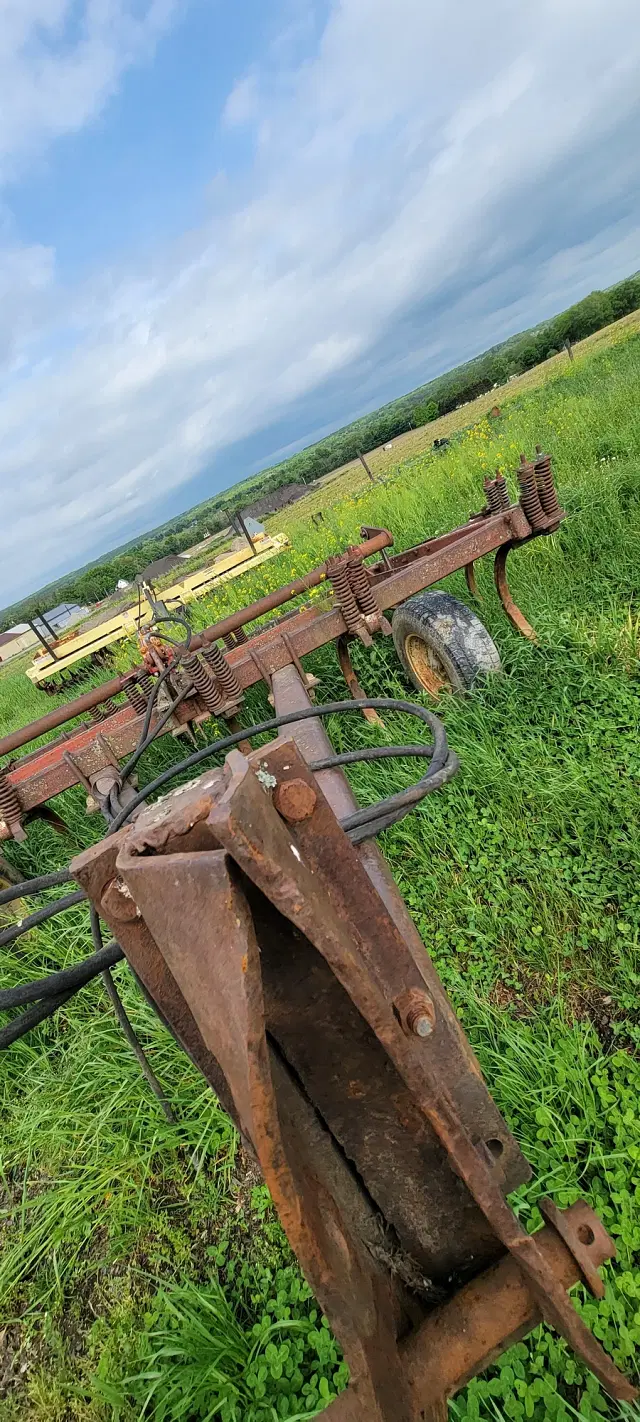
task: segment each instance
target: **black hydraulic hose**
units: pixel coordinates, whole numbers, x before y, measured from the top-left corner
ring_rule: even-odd
[[[179,705],[183,702],[193,689],[193,683],[190,683],[176,696],[151,732],[149,732],[147,722],[145,717],[146,732],[144,725],[137,747],[121,772],[121,779],[122,785],[129,778],[142,754],[160,733]],[[149,713],[149,723],[151,718]]]
[[[305,708],[276,716],[213,742],[165,770],[140,791],[112,820],[106,834],[115,833],[137,808],[172,778],[245,740],[306,719],[366,709],[403,712],[420,718],[433,733],[433,744],[370,747],[325,757],[308,765],[313,772],[345,765],[399,757],[424,757],[430,761],[426,774],[415,784],[339,821],[354,844],[373,837],[402,818],[423,799],[449,781],[458,771],[459,759],[448,747],[445,730],[438,717],[416,703],[390,698],[351,699]],[[100,972],[123,1030],[169,1120],[172,1112],[159,1082],[149,1066],[112,981],[109,968],[124,955],[116,943],[103,947],[97,913],[91,904],[91,925],[95,951],[93,957],[41,980],[0,992],[0,1009],[43,998],[0,1031],[0,1049],[24,1035],[69,999],[81,987]],[[87,898],[82,890],[55,901],[0,934],[0,947],[11,943],[31,928]],[[147,733],[141,736],[138,747],[125,770],[123,780],[187,693],[189,688],[180,693],[152,733],[148,734],[152,711],[160,684],[160,678],[148,708]],[[6,901],[71,879],[67,869],[14,886],[4,892]]]
[[[15,1018],[8,1024],[0,1029],[0,1051],[28,1033],[41,1022],[52,1015],[74,995],[75,989],[70,989],[64,993],[37,1003]]]
[[[231,734],[196,751],[179,763],[162,772],[131,800],[110,825],[107,834],[115,833],[139,805],[176,775],[195,767],[211,756],[226,750],[242,741],[302,720],[371,708],[380,710],[404,712],[415,716],[427,724],[434,734],[434,748],[424,748],[424,754],[432,754],[432,763],[427,774],[414,788],[417,792],[414,798],[401,813],[405,813],[429,792],[428,780],[446,764],[450,764],[449,774],[437,784],[443,784],[456,773],[459,767],[458,757],[448,749],[444,727],[435,715],[416,703],[390,698],[367,698],[355,700],[351,699],[306,708],[282,714]],[[391,811],[392,805],[399,805],[396,795],[358,814],[371,815],[374,810],[380,813]],[[371,748],[370,759],[376,759],[376,748]]]
[[[40,979],[25,983],[10,989],[0,990],[0,1010],[6,1010],[44,999],[56,997],[70,990],[75,992],[101,973],[123,959],[124,955],[119,943],[112,941],[88,958]]]
[[[73,877],[67,867],[65,869],[30,879],[9,887],[0,891],[0,906],[4,905],[24,896],[29,896],[43,890],[69,882],[73,882]]]
[[[153,711],[161,687],[164,683],[172,670],[172,666],[167,666],[154,682],[146,708],[144,720],[139,739],[138,745],[142,744],[145,740],[149,731]]]
[[[79,890],[43,907],[24,919],[4,930],[0,935],[0,947],[4,947],[14,942],[21,936],[56,915],[87,899],[85,891]]]
[[[112,977],[111,973],[107,967],[102,973],[102,981],[113,1008],[120,1027],[140,1066],[143,1074],[158,1101],[169,1124],[175,1123],[175,1116],[161,1084],[150,1065],[140,1042],[130,1021]],[[90,910],[91,935],[95,950],[94,958],[103,951],[103,942],[98,912],[92,904]]]

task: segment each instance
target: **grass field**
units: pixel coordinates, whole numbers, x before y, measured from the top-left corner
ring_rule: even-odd
[[[400,547],[459,522],[480,505],[482,476],[499,464],[508,470],[539,441],[552,452],[567,519],[558,534],[513,554],[511,580],[515,597],[539,630],[540,646],[526,644],[510,629],[493,594],[490,566],[479,568],[483,618],[501,649],[505,671],[467,699],[444,697],[438,708],[463,768],[454,783],[381,838],[385,854],[483,1065],[491,1090],[536,1173],[512,1200],[528,1228],[540,1223],[535,1201],[548,1192],[563,1206],[585,1193],[617,1241],[618,1261],[606,1269],[606,1298],[598,1304],[577,1292],[583,1314],[620,1366],[633,1373],[640,1350],[640,985],[638,879],[640,734],[640,340],[630,326],[552,371],[542,386],[511,396],[498,421],[481,420],[438,458],[416,453],[382,483],[339,496],[341,481],[325,486],[324,524],[311,528],[303,505],[278,517],[295,547],[241,582],[245,601],[357,538],[360,523],[388,524]],[[169,1126],[140,1078],[99,985],[82,992],[47,1025],[0,1056],[1,1143],[0,1154],[0,1419],[4,1422],[128,1422],[145,1417],[167,1421],[271,1422],[313,1415],[345,1380],[339,1352],[291,1258],[264,1189],[243,1158],[228,1122],[197,1075],[151,1014],[122,965],[115,971],[127,1006],[174,1107],[177,1124]],[[594,1418],[639,1415],[614,1407],[555,1336],[541,1327],[453,1401],[455,1419]],[[39,975],[87,951],[86,910],[82,906],[25,939],[3,962],[3,986]],[[37,823],[9,855],[25,874],[65,863],[76,848],[100,837],[101,823],[85,816],[81,792],[64,796],[68,842]],[[366,692],[407,695],[393,650],[386,641],[355,657]],[[12,726],[50,705],[17,673],[0,675],[0,722]],[[353,782],[363,803],[411,781],[415,768],[391,763],[354,769]],[[328,648],[311,660],[326,700],[341,692],[335,660]],[[337,747],[378,739],[370,726],[333,724]],[[231,585],[197,610],[200,625],[223,613],[238,593]],[[142,762],[148,778],[183,752],[164,741]],[[383,734],[393,739],[407,728],[390,717]],[[256,689],[245,715],[267,707]],[[464,598],[464,580],[456,575],[448,586]]]

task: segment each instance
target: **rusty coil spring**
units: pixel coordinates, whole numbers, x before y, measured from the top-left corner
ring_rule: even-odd
[[[100,724],[119,709],[112,700],[108,699],[101,704],[90,709],[90,719],[95,724]]]
[[[21,818],[22,810],[15,787],[8,781],[4,770],[0,770],[0,817],[8,824],[19,822]]]
[[[349,555],[345,553],[332,556],[326,560],[326,571],[339,604],[348,630],[352,632],[357,632],[361,625],[361,614],[350,581],[350,568]]]
[[[141,690],[147,702],[153,691],[154,682],[151,676],[147,672],[142,672],[138,675],[137,684]]]
[[[500,492],[496,485],[496,481],[485,477],[483,485],[489,511],[493,514],[501,512]]]
[[[496,469],[496,474],[494,482],[494,487],[496,491],[500,510],[505,511],[510,508],[510,501],[507,483],[505,476],[499,469]]]
[[[230,666],[220,648],[214,642],[201,653],[213,672],[225,695],[226,700],[239,701],[242,697],[242,689],[236,674]]]
[[[134,683],[127,683],[124,688],[125,696],[135,712],[139,715],[144,715],[147,705],[147,698],[139,686]]]
[[[534,463],[536,482],[540,502],[545,513],[550,516],[560,515],[560,507],[555,486],[551,462],[551,456],[542,452],[540,445],[536,445],[536,457]]]
[[[352,549],[348,549],[349,557],[348,572],[349,582],[356,599],[358,607],[365,616],[372,617],[379,619],[380,613],[367,572],[363,565],[362,557],[352,557]]]
[[[226,703],[226,699],[218,683],[206,664],[200,659],[196,653],[193,653],[183,659],[183,666],[191,678],[207,709],[212,715],[219,715]]]
[[[535,467],[533,463],[527,461],[525,454],[520,455],[520,465],[517,472],[520,491],[520,503],[533,530],[543,527],[545,523],[545,519],[537,488]]]
[[[223,638],[227,650],[232,650],[239,645],[246,644],[249,640],[243,627],[239,627],[233,632],[225,634]]]

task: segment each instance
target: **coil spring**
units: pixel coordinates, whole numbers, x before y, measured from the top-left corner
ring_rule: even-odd
[[[144,694],[139,685],[132,683],[127,683],[124,688],[125,696],[135,712],[139,715],[144,715],[147,705],[147,699]]]
[[[500,492],[496,485],[496,481],[486,477],[483,485],[488,507],[491,513],[494,514],[501,512]]]
[[[348,568],[349,583],[354,594],[359,608],[364,615],[376,618],[380,618],[380,613],[367,572],[363,565],[362,558],[354,558],[350,556]]]
[[[138,675],[137,684],[145,698],[147,701],[152,692],[154,684],[153,680],[148,673],[143,672]]]
[[[498,496],[500,511],[507,511],[510,507],[510,500],[506,478],[500,470],[496,468],[496,474],[494,484]]]
[[[348,631],[357,632],[361,624],[361,616],[349,578],[349,554],[340,554],[327,558],[326,563],[326,571],[340,606]]]
[[[112,700],[107,700],[100,704],[90,709],[90,719],[95,724],[99,724],[106,720],[108,717],[116,712],[118,708]]]
[[[537,488],[535,467],[533,463],[527,461],[525,455],[521,454],[520,458],[521,462],[517,472],[520,490],[520,502],[533,531],[544,526],[544,515]]]
[[[194,683],[208,711],[214,715],[219,715],[226,703],[226,699],[214,676],[197,654],[193,653],[184,658],[183,665]]]
[[[553,516],[561,512],[554,481],[551,463],[551,456],[542,452],[541,446],[537,444],[534,465],[538,494],[543,510],[547,515]]]
[[[226,634],[223,638],[225,645],[228,650],[233,650],[236,646],[246,644],[249,640],[244,627],[239,627],[235,632]]]
[[[234,670],[230,667],[220,648],[214,643],[207,647],[202,654],[229,700],[238,701],[242,696],[242,688]]]
[[[0,816],[9,825],[20,822],[22,811],[16,790],[8,780],[4,770],[0,770]]]

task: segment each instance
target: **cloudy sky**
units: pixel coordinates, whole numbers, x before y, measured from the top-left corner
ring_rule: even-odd
[[[633,0],[309,0],[0,0],[0,606],[502,338],[640,267],[640,11]]]

